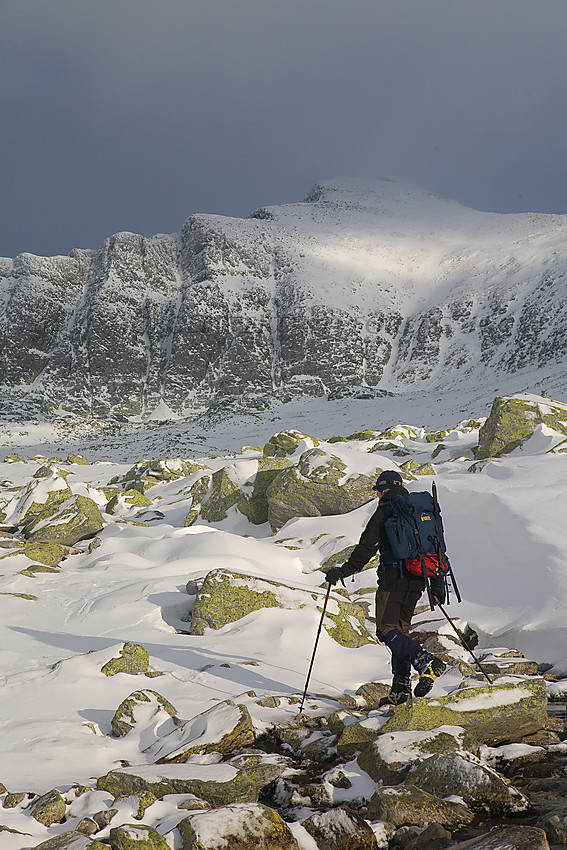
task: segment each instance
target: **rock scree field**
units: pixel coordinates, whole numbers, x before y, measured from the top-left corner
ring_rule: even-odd
[[[385,419],[383,400],[311,401],[311,406],[279,408],[281,418],[231,414],[215,423],[116,424],[97,432],[78,420],[0,424],[6,452],[0,466],[0,737],[0,847],[4,850],[153,850],[217,850],[249,847],[331,850],[365,848],[543,848],[567,845],[567,749],[564,702],[567,696],[567,524],[567,405],[547,397],[525,394],[495,398],[488,414],[432,427]],[[326,591],[325,570],[345,561],[375,507],[373,480],[385,468],[399,469],[409,490],[438,489],[449,553],[464,602],[452,598],[446,609],[494,681],[490,686],[439,611],[431,612],[424,597],[414,624],[414,636],[449,665],[428,695],[397,707],[377,707],[390,685],[389,651],[374,638],[375,563],[331,591],[303,713],[298,711]],[[367,424],[349,431],[350,415]]]

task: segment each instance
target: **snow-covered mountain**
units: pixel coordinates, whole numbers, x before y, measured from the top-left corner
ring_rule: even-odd
[[[489,391],[538,389],[559,394],[567,388],[566,216],[533,214],[507,215],[478,212],[409,185],[382,180],[373,182],[342,181],[319,184],[301,204],[262,208],[245,220],[208,215],[191,215],[179,234],[146,238],[126,232],[111,237],[97,250],[76,250],[66,257],[41,258],[28,254],[0,262],[0,393],[32,410],[68,410],[92,414],[188,413],[229,395],[260,394],[285,400],[303,395],[323,395],[345,385],[364,385],[385,392],[483,386]]]

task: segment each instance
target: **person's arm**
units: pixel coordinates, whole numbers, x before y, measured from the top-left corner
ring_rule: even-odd
[[[335,584],[340,580],[361,571],[371,558],[375,556],[377,551],[380,537],[380,529],[384,520],[383,509],[379,507],[372,516],[369,521],[360,538],[359,542],[355,547],[348,560],[342,566],[333,568],[327,572],[326,577],[331,584]]]

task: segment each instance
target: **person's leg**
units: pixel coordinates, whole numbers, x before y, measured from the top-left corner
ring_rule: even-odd
[[[400,624],[400,617],[405,594],[399,591],[388,592],[379,589],[376,594],[376,631],[378,639],[388,645],[391,650],[391,666],[393,678],[390,695],[384,702],[391,702],[400,703],[408,699],[411,694],[411,664],[406,652],[399,653],[390,644],[386,638],[392,631],[398,631]]]

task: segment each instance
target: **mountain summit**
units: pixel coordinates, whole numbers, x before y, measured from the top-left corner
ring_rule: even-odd
[[[144,237],[130,233],[116,233],[95,250],[73,250],[68,257],[41,258],[28,254],[0,261],[1,312],[0,317],[0,386],[4,398],[38,401],[46,411],[65,410],[94,414],[146,415],[159,408],[179,414],[205,408],[223,397],[254,393],[283,398],[324,394],[350,384],[387,392],[496,383],[496,377],[521,376],[526,388],[536,379],[552,390],[567,387],[567,304],[564,293],[567,268],[567,216],[534,214],[506,215],[475,211],[411,185],[388,180],[366,181],[342,180],[319,183],[302,203],[260,208],[245,219],[199,214],[189,217],[179,234]]]

